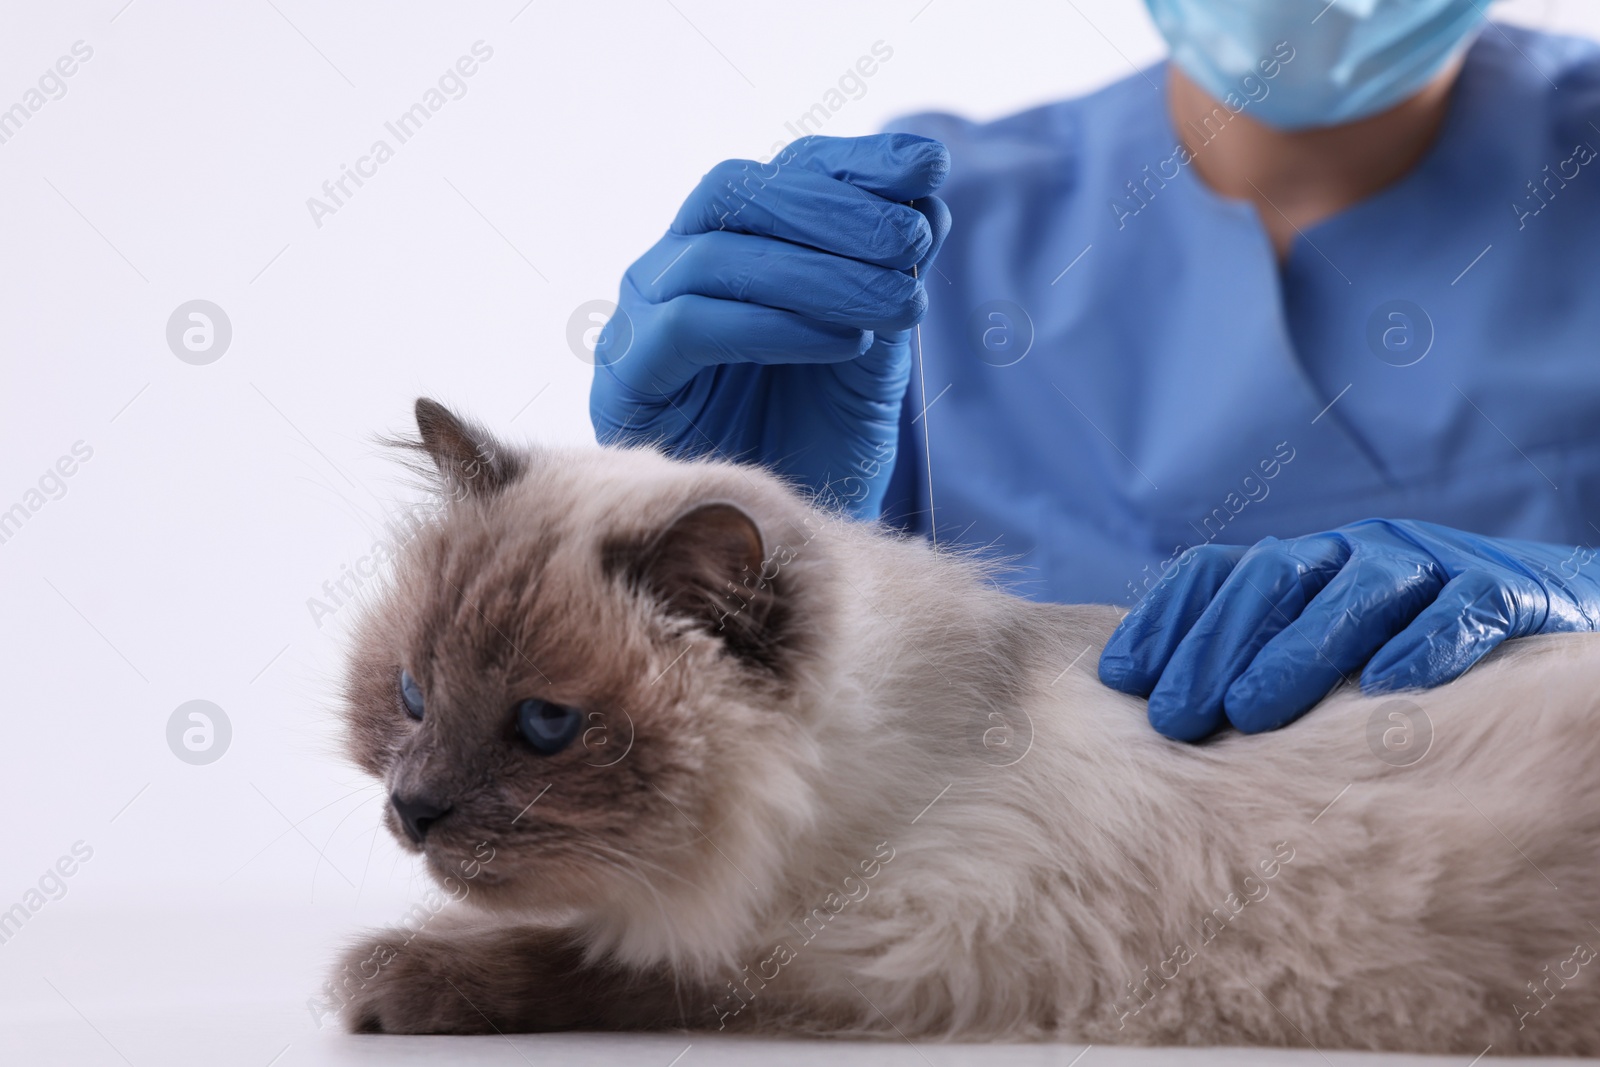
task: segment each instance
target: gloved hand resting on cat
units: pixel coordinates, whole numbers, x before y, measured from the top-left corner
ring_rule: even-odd
[[[1371,519],[1324,533],[1285,540],[1269,538],[1252,547],[1207,545],[1191,549],[1114,632],[1099,661],[1099,677],[1111,688],[1149,698],[1149,720],[1158,731],[1178,740],[1198,741],[1229,723],[1248,734],[1273,729],[1299,718],[1340,682],[1359,671],[1363,691],[1434,687],[1457,677],[1507,638],[1600,629],[1600,573],[1590,565],[1597,550],[1485,537],[1425,522]]]
[[[601,443],[655,443],[676,456],[710,451],[727,458],[762,461],[862,517],[880,513],[897,440],[901,404],[911,378],[909,333],[928,303],[914,265],[923,277],[950,228],[949,211],[933,193],[950,168],[948,151],[937,141],[905,133],[856,138],[806,137],[766,164],[730,159],[712,170],[684,203],[665,236],[625,272],[617,310],[596,343],[590,415]]]

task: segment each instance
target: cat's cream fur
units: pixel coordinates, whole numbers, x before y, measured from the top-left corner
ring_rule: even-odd
[[[1373,699],[1346,688],[1283,731],[1179,745],[1150,729],[1143,704],[1096,681],[1096,657],[1120,615],[1114,608],[1033,604],[1002,593],[977,563],[812,507],[761,469],[667,459],[646,450],[511,450],[424,402],[423,439],[456,499],[402,557],[394,585],[364,619],[349,683],[352,752],[388,785],[430,777],[456,804],[425,849],[433,873],[447,876],[474,847],[494,850],[460,912],[410,937],[384,933],[353,949],[334,986],[350,1026],[396,1032],[658,1027],[1125,1043],[1297,1045],[1464,1053],[1600,1053],[1600,837],[1600,638],[1578,635],[1520,640],[1444,688]],[[506,708],[530,687],[605,715],[611,744],[542,759],[506,739]],[[706,502],[733,504],[758,529],[765,570],[753,579],[723,531],[695,531]],[[409,722],[392,691],[401,662],[430,664],[428,719]],[[660,574],[662,537],[685,552]],[[707,593],[693,557],[724,585]]]

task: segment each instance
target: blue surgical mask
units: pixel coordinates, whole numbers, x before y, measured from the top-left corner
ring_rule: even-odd
[[[1173,62],[1209,94],[1276,128],[1292,130],[1352,122],[1395,106],[1416,93],[1467,46],[1483,19],[1480,3],[1469,0],[1145,0],[1170,48]]]

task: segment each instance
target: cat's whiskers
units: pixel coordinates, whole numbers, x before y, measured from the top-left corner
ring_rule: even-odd
[[[663,865],[636,855],[625,852],[598,840],[587,841],[591,848],[602,849],[617,860],[631,864],[640,871],[651,870],[678,881],[692,889],[698,888],[692,881]]]
[[[652,901],[664,924],[670,925],[670,920],[660,891],[639,871],[632,869],[625,863],[597,852],[583,852],[581,844],[577,850],[590,859],[609,869],[614,870],[638,882],[650,895]],[[631,862],[631,858],[623,853],[618,853],[621,859]]]

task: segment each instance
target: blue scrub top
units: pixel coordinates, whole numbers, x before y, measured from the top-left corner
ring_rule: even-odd
[[[1412,173],[1368,199],[1302,232],[1280,266],[1252,205],[1216,195],[1189,164],[1165,105],[1165,64],[1091,94],[982,125],[944,114],[915,115],[895,126],[948,144],[953,168],[943,190],[955,224],[927,282],[930,307],[922,328],[938,540],[1015,558],[1009,586],[1032,599],[1133,605],[1182,548],[1314,533],[1367,517],[1423,519],[1483,534],[1574,544],[1600,544],[1600,45],[1491,23],[1469,49],[1438,139]],[[917,533],[929,532],[921,389],[914,370],[884,517]]]

